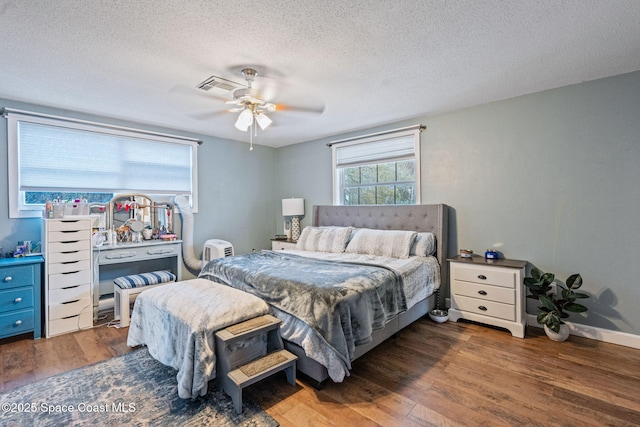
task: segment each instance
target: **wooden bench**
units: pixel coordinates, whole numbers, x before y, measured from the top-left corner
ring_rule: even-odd
[[[155,272],[144,273],[119,277],[114,280],[114,320],[119,320],[118,328],[128,327],[130,322],[129,306],[131,297],[135,297],[143,291],[169,283],[175,282],[176,276],[172,273],[168,271],[153,271]]]
[[[289,384],[295,385],[296,377],[296,356],[284,349],[279,330],[281,321],[271,315],[264,315],[228,327],[216,332],[217,377],[224,391],[232,398],[235,410],[238,414],[242,412],[242,389],[284,369]]]

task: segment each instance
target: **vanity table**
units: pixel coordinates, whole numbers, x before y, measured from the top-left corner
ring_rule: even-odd
[[[174,205],[169,202],[159,202],[144,194],[117,194],[110,200],[107,211],[108,215],[104,220],[107,233],[112,233],[111,238],[107,237],[106,241],[93,247],[92,260],[92,291],[93,321],[97,322],[99,310],[114,307],[114,287],[113,280],[119,277],[161,270],[171,271],[180,281],[182,268],[182,240],[161,239],[161,236],[173,236]]]
[[[171,241],[159,240],[144,240],[139,243],[119,243],[115,245],[105,245],[93,248],[93,312],[94,322],[97,321],[98,311],[102,309],[113,307],[114,302],[113,295],[113,280],[118,277],[127,275],[136,274],[159,270],[167,270],[176,275],[178,281],[181,281],[182,253],[182,240]]]

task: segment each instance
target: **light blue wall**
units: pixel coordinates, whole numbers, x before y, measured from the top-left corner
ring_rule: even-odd
[[[276,164],[276,149],[256,145],[254,151],[250,152],[248,144],[174,130],[121,121],[0,99],[0,106],[106,123],[202,139],[198,152],[199,212],[194,215],[194,244],[197,256],[201,256],[202,246],[205,240],[213,238],[228,240],[233,244],[236,253],[246,253],[254,249],[270,248],[270,240],[273,236],[273,218],[277,215],[274,204],[275,194],[275,181],[273,177]],[[7,253],[21,240],[40,241],[41,223],[40,219],[9,219],[7,177],[6,166],[2,166],[0,178],[0,244]],[[7,165],[7,141],[6,120],[0,119],[0,138],[3,148],[0,152],[0,164]],[[181,225],[178,216],[177,229]]]
[[[450,256],[461,247],[472,248],[477,254],[494,245],[508,258],[527,260],[542,270],[554,273],[563,280],[573,273],[580,273],[585,281],[583,288],[594,297],[585,303],[590,309],[586,315],[573,315],[572,320],[578,323],[640,335],[640,312],[637,308],[640,295],[637,267],[640,230],[640,71],[429,117],[422,117],[360,132],[364,134],[420,123],[427,126],[421,137],[422,160],[421,203],[446,203],[452,207],[450,234]],[[331,152],[324,139],[279,149],[277,155],[278,171],[277,198],[293,196],[306,198],[306,215],[302,225],[310,224],[311,204],[332,204]],[[276,217],[277,230],[282,229],[282,217]],[[528,312],[535,313],[535,303],[530,300]],[[341,139],[354,133],[330,138]]]
[[[640,212],[640,71],[429,117],[423,117],[330,138],[336,139],[419,123],[428,126],[422,137],[422,203],[445,203],[451,206],[451,256],[460,247],[468,247],[479,253],[497,243],[506,257],[525,260],[564,279],[575,271],[581,273],[585,282],[584,289],[595,297],[586,303],[590,309],[586,315],[573,317],[579,323],[640,335],[640,314],[636,307],[639,293],[634,264],[640,227],[636,212]],[[218,238],[232,241],[237,254],[270,247],[269,238],[282,230],[280,198],[305,197],[306,213],[301,225],[309,225],[312,204],[332,204],[331,173],[331,151],[326,145],[326,139],[275,149],[258,146],[250,153],[247,144],[10,101],[0,100],[0,108],[4,106],[195,137],[205,140],[199,151],[200,212],[195,215],[195,246],[198,257],[205,239]],[[5,168],[0,177],[0,246],[8,250],[20,240],[40,240],[40,221],[36,219],[8,220],[7,172]],[[6,165],[6,120],[0,120],[0,138],[5,148],[0,151],[0,164]]]

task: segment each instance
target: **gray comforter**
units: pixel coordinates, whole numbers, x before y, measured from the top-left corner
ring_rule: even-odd
[[[151,356],[162,363],[177,370],[178,395],[182,398],[192,398],[206,394],[209,380],[215,378],[216,358],[215,354],[214,333],[228,326],[268,313],[269,308],[265,302],[256,297],[224,285],[218,284],[202,279],[194,279],[169,284],[144,291],[137,297],[132,316],[128,334],[127,345],[131,346],[146,345]]]
[[[346,365],[350,366],[356,346],[370,341],[373,330],[383,327],[388,320],[406,310],[406,302],[400,276],[394,271],[386,267],[362,264],[321,260],[272,251],[261,252],[213,260],[204,267],[199,277],[221,282],[255,295],[274,307],[298,318],[308,324],[323,337],[326,341],[343,359]]]

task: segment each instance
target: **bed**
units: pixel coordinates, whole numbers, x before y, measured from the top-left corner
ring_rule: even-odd
[[[204,267],[199,277],[226,284],[261,297],[270,305],[271,313],[283,321],[281,332],[286,348],[299,357],[297,368],[319,388],[328,378],[338,383],[348,376],[352,362],[400,330],[426,314],[436,305],[437,289],[447,283],[447,269],[442,267],[447,254],[448,207],[444,204],[399,206],[313,206],[312,226],[304,229],[295,250],[271,251],[213,260]],[[324,283],[311,286],[305,281],[307,276],[315,276]],[[423,246],[433,248],[433,255],[420,254]],[[418,256],[408,256],[407,239],[412,252],[418,247]],[[378,248],[370,243],[380,241],[385,243]],[[340,251],[343,237],[345,241]]]

